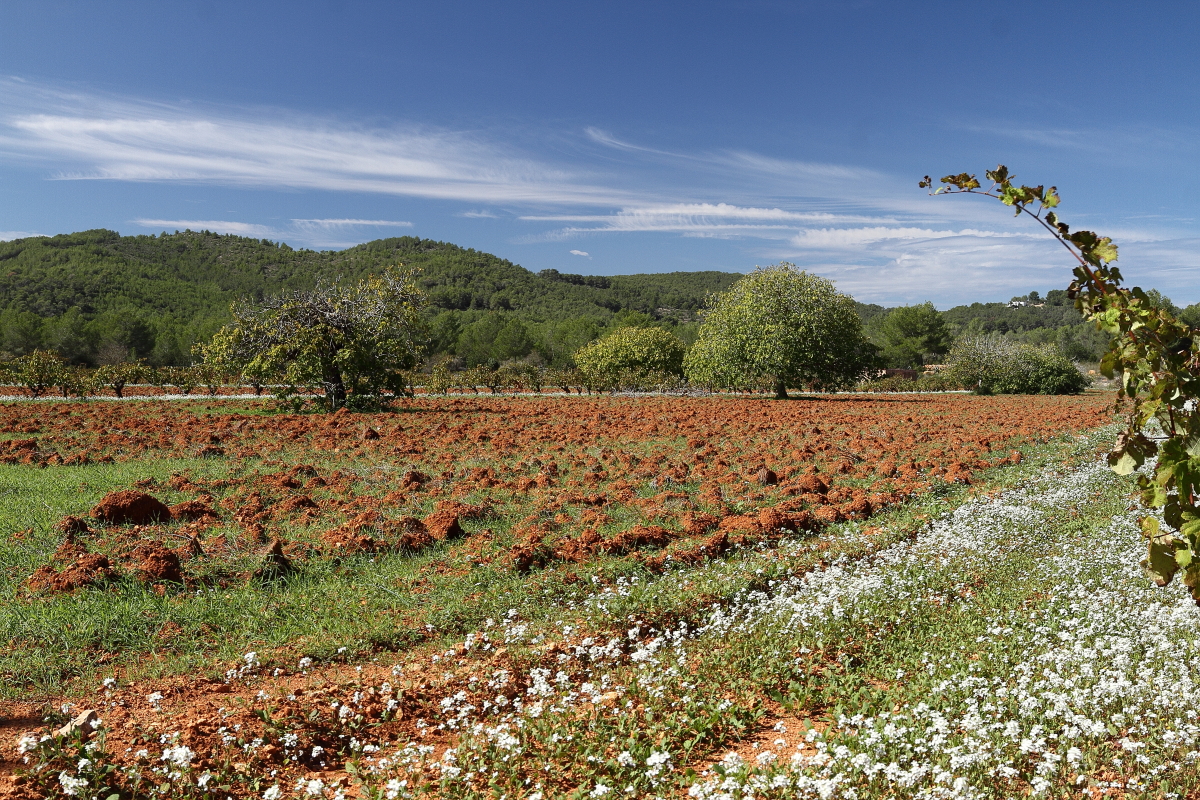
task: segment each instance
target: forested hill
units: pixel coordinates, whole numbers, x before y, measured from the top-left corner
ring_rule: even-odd
[[[155,364],[190,364],[193,344],[206,341],[227,321],[232,300],[312,287],[321,277],[354,280],[393,264],[402,263],[421,269],[419,280],[430,298],[430,357],[452,356],[464,365],[531,358],[556,366],[567,364],[576,349],[618,325],[665,325],[687,344],[695,340],[699,311],[709,294],[727,289],[741,274],[711,271],[599,277],[544,270],[536,274],[500,257],[447,243],[411,237],[378,240],[340,251],[295,250],[285,244],[205,231],[123,237],[111,230],[94,231],[0,242],[0,361],[39,348],[55,350],[73,362],[94,364],[141,357]],[[1107,340],[1081,319],[1061,289],[1041,298],[1035,291],[1010,303],[975,303],[938,313],[949,337],[993,333],[1032,342],[1054,343],[1074,359],[1095,360]],[[856,305],[871,339],[882,346],[891,366],[903,366],[916,357],[905,347],[891,355],[888,320],[895,310],[860,303]],[[1200,304],[1180,311],[1191,324],[1200,323]],[[1155,300],[1178,312],[1167,298],[1152,292]]]
[[[313,286],[319,276],[357,278],[391,264],[402,263],[422,269],[421,282],[435,308],[517,310],[535,320],[607,314],[625,309],[654,314],[661,308],[695,313],[708,293],[725,289],[741,275],[736,273],[698,272],[600,277],[562,274],[553,269],[536,274],[502,258],[447,243],[410,237],[377,240],[340,251],[295,250],[284,244],[230,235],[188,231],[160,236],[124,236],[105,229],[0,243],[0,310],[30,311],[42,317],[56,317],[77,306],[86,315],[118,310],[185,316],[200,314],[224,315],[233,299]]]
[[[524,328],[582,321],[585,328],[599,329],[618,315],[642,314],[676,323],[691,321],[709,293],[724,290],[741,275],[736,273],[696,272],[598,277],[564,274],[552,269],[536,274],[497,256],[443,242],[407,237],[378,240],[340,251],[295,250],[285,244],[231,235],[188,231],[160,235],[123,236],[107,229],[0,242],[0,354],[17,354],[36,346],[54,347],[75,360],[96,361],[105,345],[165,363],[185,361],[192,343],[206,338],[227,319],[231,300],[312,286],[320,276],[357,278],[398,261],[422,269],[420,282],[428,293],[441,342],[434,343],[453,351],[456,343],[447,340],[486,316],[492,329],[509,315],[520,320]]]

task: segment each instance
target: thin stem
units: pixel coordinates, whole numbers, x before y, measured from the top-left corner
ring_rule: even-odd
[[[1057,240],[1063,245],[1088,273],[1094,281],[1095,277],[1086,261],[1070,244],[1057,229],[1040,217],[1040,213],[1031,212],[1024,204],[1017,204],[1017,210],[1030,216],[1040,224]],[[1000,196],[989,191],[977,191],[972,189],[960,190],[949,189],[943,194],[968,193],[990,197],[999,200]]]

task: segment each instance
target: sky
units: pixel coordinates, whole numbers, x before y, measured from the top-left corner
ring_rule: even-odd
[[[206,229],[321,249],[340,249],[377,238],[412,235],[494,253],[530,269],[601,275],[698,270],[744,271],[785,260],[826,277],[860,300],[889,306],[932,301],[940,308],[1067,287],[1073,262],[1036,224],[983,197],[929,197],[919,178],[1008,165],[1021,182],[1059,186],[1063,221],[1113,237],[1128,283],[1161,290],[1181,306],[1200,301],[1200,4],[1105,2],[703,2],[258,2],[148,3],[3,0],[0,4],[0,240],[107,227],[128,235]]]

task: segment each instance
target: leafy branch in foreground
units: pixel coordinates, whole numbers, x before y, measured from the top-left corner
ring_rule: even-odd
[[[1194,346],[1197,331],[1158,305],[1140,288],[1123,288],[1121,272],[1112,265],[1119,254],[1111,239],[1086,230],[1072,231],[1053,211],[1061,201],[1056,187],[1016,185],[1005,165],[985,173],[992,186],[985,189],[972,173],[944,176],[932,194],[977,194],[992,197],[1037,221],[1071,253],[1078,263],[1068,294],[1083,315],[1112,337],[1100,369],[1106,377],[1121,375],[1118,403],[1127,397],[1132,403],[1126,430],[1120,434],[1107,460],[1118,474],[1130,474],[1157,454],[1153,475],[1138,474],[1142,503],[1148,507],[1163,509],[1166,531],[1153,516],[1142,517],[1141,525],[1150,547],[1142,565],[1159,586],[1166,586],[1179,571],[1194,600],[1200,605],[1200,478],[1200,354]],[[1160,442],[1148,437],[1145,430],[1155,420],[1166,435]],[[933,180],[926,175],[919,186],[933,190]]]

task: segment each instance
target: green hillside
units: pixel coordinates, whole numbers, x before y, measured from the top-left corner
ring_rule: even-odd
[[[665,325],[688,344],[695,339],[698,314],[709,294],[727,289],[741,274],[715,271],[589,277],[550,269],[535,273],[497,256],[444,242],[408,237],[377,240],[340,251],[297,250],[280,243],[203,231],[126,237],[107,229],[0,242],[0,360],[39,348],[54,349],[74,362],[96,364],[138,356],[156,364],[189,364],[193,343],[207,340],[226,321],[232,300],[310,287],[321,277],[360,278],[389,264],[404,263],[421,269],[420,282],[430,296],[431,356],[451,356],[464,366],[516,358],[534,358],[556,367],[566,364],[574,351],[615,325]],[[1055,343],[1073,359],[1096,360],[1107,340],[1082,320],[1062,290],[1016,298],[1026,304],[974,303],[940,312],[950,335],[996,334],[1031,342]],[[884,344],[879,335],[892,309],[859,303],[858,311],[874,341]],[[1199,304],[1179,312],[1192,324],[1200,323]],[[1154,293],[1156,300],[1174,308],[1169,299]]]
[[[554,351],[547,360],[555,360],[559,350],[590,338],[612,322],[652,319],[677,328],[686,339],[707,294],[727,288],[740,274],[707,272],[597,277],[564,274],[552,269],[535,274],[497,256],[443,242],[406,237],[378,240],[340,251],[295,250],[283,244],[237,236],[188,231],[158,236],[123,236],[107,229],[0,243],[0,355],[18,355],[38,346],[56,349],[75,361],[96,363],[129,353],[160,363],[185,363],[192,343],[205,339],[226,320],[232,300],[312,286],[320,276],[355,279],[398,261],[422,269],[420,282],[429,294],[437,348],[472,361],[526,356],[534,350]],[[487,340],[507,328],[510,347],[495,350]],[[468,341],[463,353],[457,345],[464,335]]]

